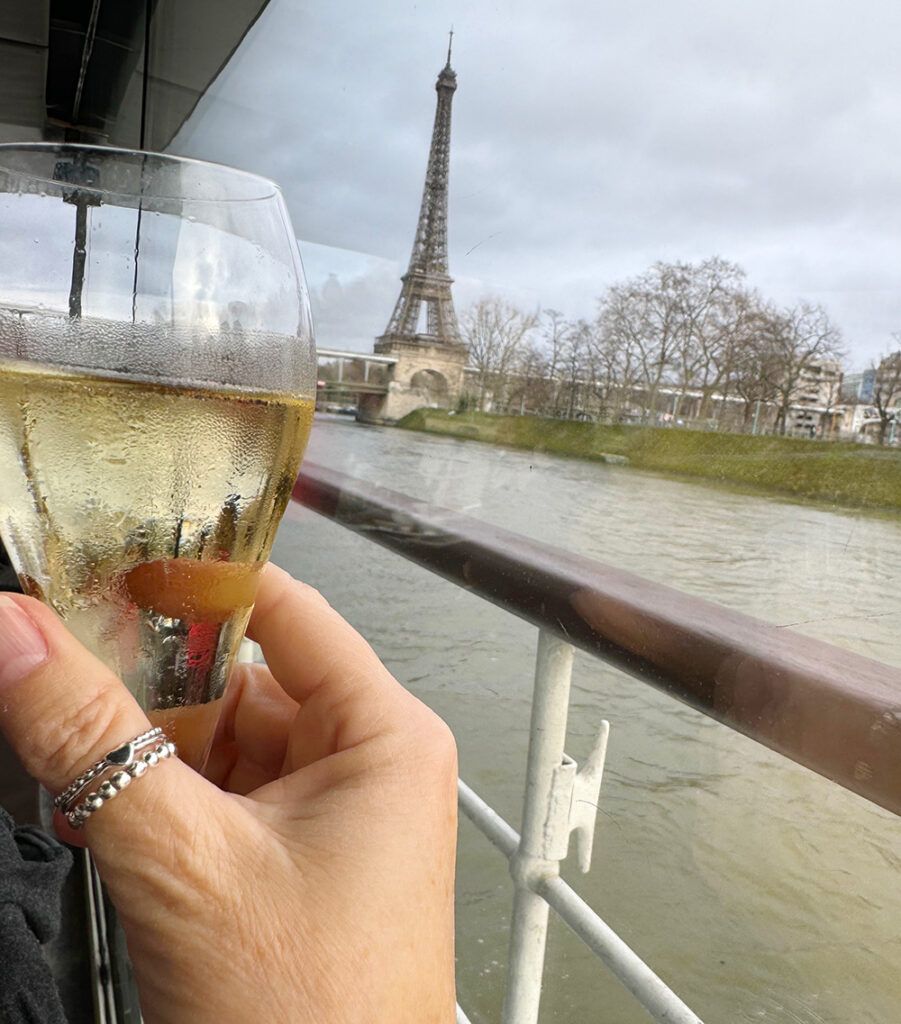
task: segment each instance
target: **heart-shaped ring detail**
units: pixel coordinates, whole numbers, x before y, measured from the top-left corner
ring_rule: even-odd
[[[123,766],[129,764],[134,758],[134,744],[129,742],[113,750],[106,754],[105,760],[110,763],[117,766]]]

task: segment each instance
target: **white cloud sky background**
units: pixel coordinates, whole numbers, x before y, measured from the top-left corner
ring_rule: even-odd
[[[843,331],[851,365],[862,365],[891,344],[891,332],[901,330],[901,64],[901,5],[879,0],[849,4],[835,0],[635,0],[631,3],[437,0],[425,2],[334,0],[314,6],[291,0],[274,0],[176,140],[174,151],[245,167],[276,179],[284,188],[318,306],[320,343],[365,350],[386,325],[412,244],[434,112],[434,79],[443,63],[447,26],[455,25],[454,64],[458,77],[452,140],[449,247],[459,309],[483,291],[501,292],[524,306],[553,306],[572,316],[589,316],[604,287],[661,259],[700,259],[715,253],[744,265],[751,283],[781,304],[803,299],[824,304]]]

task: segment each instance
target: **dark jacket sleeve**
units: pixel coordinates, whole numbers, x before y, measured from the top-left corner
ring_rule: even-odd
[[[60,928],[60,898],[62,885],[73,861],[67,848],[37,828],[26,826],[16,828],[11,817],[0,808],[0,1024],[65,1024],[65,1017],[51,972],[40,946],[54,937]]]

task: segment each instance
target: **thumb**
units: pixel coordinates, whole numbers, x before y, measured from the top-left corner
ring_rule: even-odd
[[[55,796],[94,762],[149,728],[150,722],[124,684],[68,632],[54,612],[33,598],[0,593],[0,728],[27,770]],[[71,841],[83,836],[102,868],[109,861],[112,876],[134,873],[136,861],[156,861],[162,868],[176,846],[172,832],[193,827],[185,820],[184,807],[197,808],[222,794],[176,758],[169,757],[141,775],[89,817],[81,833],[66,828],[64,838]],[[104,872],[105,881],[113,884],[118,880]]]

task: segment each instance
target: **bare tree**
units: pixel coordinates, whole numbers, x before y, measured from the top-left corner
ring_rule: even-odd
[[[730,340],[730,331],[738,312],[735,299],[741,288],[744,272],[739,266],[717,257],[711,257],[697,264],[679,263],[673,265],[673,278],[680,319],[674,365],[675,383],[681,390],[673,409],[674,415],[678,415],[682,401],[690,390],[701,390],[701,416],[706,411],[710,398],[720,382],[723,350]]]
[[[587,335],[586,369],[591,391],[601,416],[614,422],[618,420],[624,408],[632,398],[639,372],[636,344],[629,333],[618,329],[613,312],[605,303],[600,302],[596,319]]]
[[[718,256],[696,262],[656,263],[645,272],[609,287],[600,300],[595,319],[570,322],[554,308],[529,315],[497,297],[484,297],[463,317],[463,329],[478,385],[478,408],[511,409],[572,417],[587,411],[607,419],[618,420],[626,407],[641,409],[645,420],[658,417],[665,393],[673,396],[667,407],[677,416],[690,398],[692,417],[721,420],[730,406],[742,409],[745,429],[764,416],[769,426],[786,433],[793,404],[825,410],[828,422],[837,402],[839,374],[829,363],[841,357],[840,334],[821,307],[805,303],[778,311],[746,286],[743,268]],[[883,360],[887,408],[901,397],[901,364],[892,384],[893,357]],[[886,412],[881,438],[894,413]]]
[[[901,349],[882,357],[876,367],[873,395],[873,403],[876,408],[880,420],[878,440],[880,445],[884,445],[889,424],[900,416],[898,407],[901,402]],[[893,335],[896,341],[901,340],[901,335]]]
[[[549,372],[549,358],[537,342],[527,339],[520,351],[508,386],[508,405],[523,415],[530,412],[537,414],[545,413],[553,405],[554,391],[554,383]]]
[[[497,408],[505,408],[510,379],[524,345],[537,322],[537,315],[525,313],[499,297],[489,296],[478,300],[462,317],[463,337],[469,348],[469,359],[478,376],[479,409],[484,410],[489,394]]]
[[[777,404],[776,427],[782,435],[787,432],[789,410],[799,397],[799,392],[806,379],[813,375],[822,363],[839,359],[842,354],[839,330],[832,324],[823,307],[802,303],[768,318],[769,323],[768,342],[773,358],[767,363]]]
[[[645,390],[645,418],[655,415],[659,390],[670,376],[680,341],[681,311],[681,298],[680,293],[685,274],[680,266],[658,262],[646,272],[624,285],[611,288],[610,297],[620,308],[617,320],[634,343],[641,372],[641,382]]]
[[[549,397],[550,401],[547,410],[554,415],[559,415],[560,389],[560,371],[563,363],[566,339],[570,326],[560,311],[548,307],[540,313],[540,337],[547,361],[547,373],[551,384]]]
[[[718,422],[727,414],[732,394],[744,399],[747,412],[747,396],[741,393],[741,379],[754,390],[753,383],[746,377],[757,353],[757,340],[760,321],[765,314],[765,306],[759,294],[736,284],[724,298],[718,338],[709,348],[699,383],[702,395],[700,416],[712,415]]]
[[[744,430],[757,430],[761,414],[777,398],[777,383],[780,378],[779,358],[773,343],[773,337],[777,329],[774,321],[778,319],[778,313],[771,307],[757,301],[742,311],[742,319],[737,328],[737,337],[730,358],[729,374],[723,389],[740,397],[743,403],[742,423]]]
[[[679,391],[673,405],[676,412],[686,393],[700,383],[711,391],[716,352],[721,344],[730,294],[740,283],[743,273],[740,268],[716,256],[698,264],[658,262],[641,275],[611,287],[601,301],[602,334],[606,344],[632,352],[638,372],[635,384],[644,394],[646,416],[656,413],[660,390],[666,384],[674,385]]]
[[[558,375],[560,382],[559,397],[563,399],[562,412],[570,419],[574,419],[577,413],[583,411],[585,393],[588,389],[588,379],[590,375],[589,358],[591,327],[586,321],[581,320],[569,325],[562,337],[561,353],[558,368]],[[558,416],[562,409],[558,405]]]
[[[737,369],[743,361],[748,370],[747,356],[754,356],[763,303],[758,294],[744,286],[745,271],[740,267],[716,256],[693,267],[687,297],[689,302],[683,340],[679,348],[684,354],[681,360],[683,393],[690,388],[701,393],[697,416],[703,419],[714,417],[718,422],[726,411]]]

